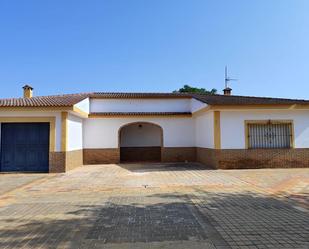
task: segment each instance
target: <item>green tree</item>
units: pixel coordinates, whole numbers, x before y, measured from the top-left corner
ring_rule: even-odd
[[[175,93],[193,93],[208,94],[212,95],[217,93],[217,89],[214,89],[214,88],[209,91],[204,88],[202,88],[192,87],[188,85],[184,85],[183,87],[178,90],[172,91]]]

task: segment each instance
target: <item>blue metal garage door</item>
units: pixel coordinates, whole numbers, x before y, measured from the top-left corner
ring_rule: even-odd
[[[48,172],[49,160],[49,123],[1,123],[1,164],[0,169],[4,172],[12,171],[35,172]]]

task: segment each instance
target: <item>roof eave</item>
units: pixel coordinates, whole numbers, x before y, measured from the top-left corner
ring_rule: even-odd
[[[0,107],[0,111],[68,111],[73,110],[73,105],[69,105],[71,106],[4,106]]]

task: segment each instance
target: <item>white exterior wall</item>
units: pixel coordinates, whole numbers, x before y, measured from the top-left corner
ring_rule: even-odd
[[[121,130],[121,137],[120,146],[125,147],[136,147],[157,146],[161,146],[161,139],[162,139],[160,126],[159,128],[158,126],[152,124],[144,123],[140,128],[138,123],[127,126],[122,129]]]
[[[90,99],[90,111],[93,112],[191,112],[191,99],[174,99],[170,98],[168,99]]]
[[[161,117],[145,117],[141,118],[137,117],[123,118],[98,118],[82,119],[69,113],[68,120],[68,150],[78,150],[84,148],[118,148],[118,132],[121,127],[127,124],[137,122],[149,122],[159,125],[163,130],[163,146],[168,147],[195,147],[214,148],[214,127],[213,112],[210,111],[193,118]],[[301,110],[245,110],[243,111],[221,111],[221,149],[245,149],[245,120],[294,120],[295,148],[309,148],[309,111]],[[0,117],[56,117],[56,151],[61,151],[61,112],[38,112],[16,111],[12,112],[0,111]]]
[[[287,120],[294,120],[295,148],[309,148],[309,111],[293,110],[294,111],[280,110],[252,110],[248,111],[221,111],[221,149],[245,149],[245,120]]]
[[[84,142],[84,148],[118,148],[118,132],[121,127],[127,124],[135,122],[150,122],[158,125],[162,127],[163,131],[163,146],[168,147],[190,147],[195,146],[195,127],[194,120],[190,118],[157,118],[153,117],[145,118],[134,117],[130,118],[92,118],[84,120],[84,132],[83,136]]]
[[[207,107],[207,104],[204,103],[198,100],[192,98],[191,101],[191,112],[193,113],[203,108]]]
[[[85,99],[74,105],[74,106],[87,113],[89,113],[90,107],[90,102],[89,98],[87,98]]]
[[[69,113],[67,122],[68,128],[68,151],[79,150],[83,149],[83,120],[80,118]]]
[[[195,135],[196,147],[209,148],[214,148],[214,113],[212,112],[207,112],[200,115],[195,118]]]
[[[42,112],[24,111],[25,112],[19,111],[10,112],[8,111],[1,111],[0,113],[0,117],[55,117],[56,119],[56,151],[61,151],[61,113],[59,112]]]

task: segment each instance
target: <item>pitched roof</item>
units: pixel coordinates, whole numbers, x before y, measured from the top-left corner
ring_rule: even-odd
[[[309,104],[309,100],[291,99],[278,98],[264,97],[242,96],[232,95],[221,95],[217,94],[213,95],[192,93],[112,93],[97,92],[90,95],[90,97],[95,98],[194,98],[209,105],[262,105],[260,104],[266,105],[270,104],[271,105],[296,104]]]
[[[191,95],[187,93],[152,93],[124,92],[96,92],[92,94],[91,93],[90,97],[95,98],[191,98]]]
[[[86,93],[70,94],[46,96],[41,96],[29,98],[20,98],[0,99],[0,107],[68,107],[72,106],[88,97],[93,98],[193,98],[205,103],[209,105],[279,105],[302,104],[309,104],[309,100],[276,98],[262,97],[242,96],[232,95],[228,96],[224,95],[209,95],[192,93],[134,93],[96,92],[91,93]]]
[[[60,95],[42,96],[35,96],[31,98],[18,98],[0,99],[0,107],[65,107],[72,106],[77,103],[88,97],[93,98],[191,98],[191,96],[187,94],[169,93],[109,93],[98,92],[94,93],[89,93],[67,94]]]
[[[72,106],[77,103],[81,101],[89,96],[89,94],[85,93],[81,93],[79,94],[71,94],[59,95],[47,96],[43,96],[28,98],[16,98],[4,99],[0,99],[0,107],[67,107]]]
[[[233,95],[213,95],[195,94],[191,94],[192,97],[196,99],[209,105],[279,105],[300,104],[309,104],[309,100],[293,99],[276,98],[264,97],[241,96]]]

